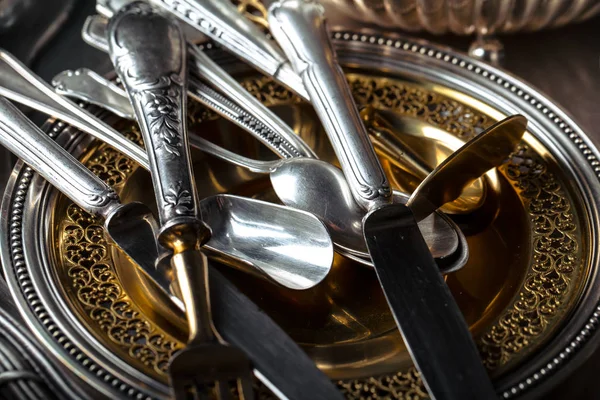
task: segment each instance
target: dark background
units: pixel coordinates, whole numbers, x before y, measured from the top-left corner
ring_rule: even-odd
[[[505,47],[504,68],[535,86],[564,108],[582,128],[598,147],[600,143],[600,17],[583,23],[549,31],[499,36]],[[0,11],[0,46],[17,56],[43,78],[49,80],[62,70],[86,67],[102,73],[112,68],[110,62],[105,55],[84,44],[80,36],[80,30],[86,16],[94,13],[94,0],[0,0],[0,7],[6,7],[12,14]],[[600,352],[595,352],[545,398],[583,400],[600,399],[597,389],[596,376],[600,370]],[[449,45],[463,51],[467,51],[471,39],[462,37],[419,35],[424,38]],[[0,149],[0,190],[4,185],[14,160]],[[337,26],[341,21],[333,21]]]

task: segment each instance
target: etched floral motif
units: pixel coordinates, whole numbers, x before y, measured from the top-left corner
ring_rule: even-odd
[[[561,317],[559,311],[578,291],[573,286],[581,267],[581,236],[567,196],[558,179],[547,170],[544,162],[532,150],[523,145],[502,168],[501,172],[518,192],[529,215],[532,228],[533,259],[520,291],[514,301],[488,330],[482,333],[478,343],[487,366],[492,370],[502,367],[530,349],[533,343],[546,336],[555,319]],[[101,250],[106,243],[98,242],[96,229],[99,225],[94,217],[73,206],[68,208],[63,230],[62,249],[76,299],[87,311],[90,318],[97,323],[110,341],[125,349],[130,361],[139,368],[146,366],[164,379],[169,356],[181,345],[142,317],[125,293],[120,290],[107,252]],[[440,94],[389,79],[349,75],[349,79],[358,103],[372,102],[375,106],[420,119],[467,139],[494,123],[489,117]],[[404,371],[375,377],[337,382],[338,387],[348,399],[425,399],[427,395],[418,372],[413,368]],[[244,80],[244,86],[269,106],[295,103],[301,101],[290,92],[266,78]],[[179,186],[169,191],[169,203],[173,207],[183,206],[191,195]],[[197,122],[215,117],[201,106],[191,103]],[[99,164],[95,170],[108,179],[114,175],[112,170],[120,165],[111,161],[111,166],[104,170]],[[273,398],[264,386],[259,388],[260,399]],[[172,109],[165,107],[160,112],[172,113]],[[122,176],[125,180],[130,173],[126,170]],[[94,160],[101,160],[96,154]]]
[[[192,210],[192,196],[189,190],[182,188],[182,182],[178,181],[174,187],[169,188],[169,193],[164,196],[165,203],[166,203],[169,210],[174,208],[176,214],[181,215],[189,214]]]
[[[181,154],[180,149],[182,145],[182,138],[178,128],[181,124],[179,113],[180,106],[178,105],[177,98],[178,94],[174,88],[169,90],[147,91],[143,93],[146,99],[145,107],[148,109],[149,127],[151,134],[156,138],[155,147],[157,149],[164,148],[170,155],[179,157]]]

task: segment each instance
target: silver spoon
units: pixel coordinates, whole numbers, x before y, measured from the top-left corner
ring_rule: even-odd
[[[98,118],[68,99],[54,92],[53,88],[42,80],[10,54],[0,49],[0,94],[25,105],[58,118],[107,143],[141,165],[145,170],[149,168],[148,157],[144,151]],[[274,272],[273,280],[285,286],[290,284],[292,288],[307,288],[307,276],[299,276],[296,283],[291,282],[296,278],[289,272],[275,272],[277,268],[293,268],[302,275],[307,267],[298,267],[297,262],[292,262],[294,254],[288,254],[276,264],[267,263],[263,260],[273,260],[274,255],[267,249],[265,254],[255,251],[251,254],[243,254],[243,247],[235,243],[248,241],[244,235],[238,235],[238,231],[229,232],[231,242],[216,242],[214,247],[210,245],[206,249],[222,258],[231,255],[231,259],[229,263],[245,270],[249,267],[268,268],[263,271],[267,274]],[[283,214],[273,221],[273,229],[285,228],[285,225],[277,226],[277,222],[286,221],[285,213],[293,210],[283,208],[278,211],[272,208],[273,204],[264,202],[260,205],[249,199],[240,199],[237,203],[247,202],[246,207],[241,207],[236,211],[239,216],[247,210],[257,207],[263,209],[266,215],[274,213]],[[308,275],[318,280],[311,283],[312,287],[321,281],[328,273],[333,255],[333,248],[330,244],[331,255],[321,260],[312,260],[317,263],[307,269],[314,270]],[[197,146],[206,146],[202,149],[208,152],[222,150],[226,156],[233,153],[195,135]],[[326,229],[315,219],[320,227],[321,233],[312,232],[322,240],[329,241]],[[214,211],[223,212],[222,218],[229,216],[227,206],[209,208]],[[282,253],[291,247],[281,246],[277,249]],[[258,260],[262,260],[261,266],[252,264]],[[235,260],[245,260],[241,265]],[[252,220],[247,216],[242,221]],[[210,215],[214,220],[219,216]],[[320,269],[321,273],[314,273]],[[281,280],[284,275],[287,279]],[[229,246],[219,247],[226,244]]]
[[[322,6],[312,0],[281,0],[270,5],[268,20],[273,34],[289,58],[295,70],[301,77],[317,113],[323,124],[350,185],[353,197],[366,212],[363,221],[363,233],[374,264],[375,271],[399,330],[430,396],[435,399],[464,399],[495,398],[495,391],[483,365],[467,324],[448,287],[436,267],[417,226],[417,221],[426,217],[442,205],[460,196],[463,188],[503,161],[514,148],[513,136],[518,141],[525,130],[520,117],[502,122],[467,144],[433,171],[414,192],[406,206],[392,203],[389,184],[369,139],[330,41]],[[325,174],[325,166],[318,163],[308,163],[313,169],[306,168],[302,173],[309,177]],[[321,196],[310,201],[329,202],[327,197]],[[476,149],[485,150],[487,154],[477,154]],[[298,178],[293,170],[289,179]],[[332,209],[338,204],[330,204]]]
[[[218,158],[256,173],[270,174],[272,184],[281,201],[287,205],[314,213],[322,218],[328,227],[338,252],[365,265],[372,266],[362,234],[362,217],[365,213],[354,201],[349,193],[349,187],[338,169],[330,165],[323,169],[336,176],[321,183],[317,178],[303,183],[304,190],[317,196],[321,194],[323,187],[328,187],[327,195],[332,197],[331,204],[338,204],[335,211],[326,212],[318,207],[324,203],[310,201],[310,196],[299,198],[293,194],[295,189],[286,182],[285,176],[289,175],[290,170],[301,169],[304,164],[302,158],[295,158],[270,161],[254,160],[224,149],[195,135],[189,135],[190,145]],[[53,83],[59,85],[61,93],[80,100],[88,101],[128,119],[134,119],[133,111],[123,91],[108,80],[88,70],[64,71],[53,79]],[[451,220],[441,213],[435,213],[432,217],[420,222],[419,227],[436,261],[444,273],[453,271],[463,266],[468,254],[466,240],[463,234]],[[403,204],[408,200],[408,196],[394,191],[394,199]],[[326,186],[335,181],[338,186]]]

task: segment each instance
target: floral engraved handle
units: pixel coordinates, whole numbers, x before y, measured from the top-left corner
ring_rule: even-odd
[[[390,202],[391,191],[387,179],[374,150],[355,104],[344,74],[336,60],[336,56],[327,32],[323,7],[313,0],[282,0],[271,5],[268,18],[271,31],[289,58],[296,73],[301,76],[312,103],[328,135],[357,202],[367,210],[377,204]]]
[[[0,97],[0,144],[20,158],[45,179],[77,204],[90,213],[105,216],[115,207],[119,205],[118,196],[109,186],[102,181],[22,114],[15,106],[4,98]]]
[[[140,2],[134,2],[122,8],[109,22],[108,31],[110,55],[116,70],[123,83],[132,104],[141,129],[148,154],[161,224],[164,230],[181,224],[197,223],[197,201],[193,181],[186,126],[187,91],[186,44],[183,34],[178,24],[163,16],[158,14],[147,4]]]

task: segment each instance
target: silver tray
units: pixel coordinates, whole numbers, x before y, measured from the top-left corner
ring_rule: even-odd
[[[468,102],[491,120],[510,114],[521,113],[529,119],[529,146],[542,159],[548,162],[548,170],[560,177],[565,195],[558,200],[567,203],[564,213],[569,222],[577,221],[579,243],[573,244],[581,251],[578,257],[563,253],[562,267],[572,258],[577,260],[577,283],[566,305],[546,305],[562,315],[532,351],[524,351],[494,378],[502,398],[538,396],[554,384],[597,346],[595,335],[600,316],[598,266],[598,240],[597,227],[600,193],[598,152],[578,126],[558,107],[533,88],[506,73],[447,48],[409,38],[373,35],[345,31],[332,34],[341,64],[353,75],[365,71],[382,79],[401,79],[406,82],[419,82],[434,91],[444,92],[460,107],[461,101]],[[70,288],[63,286],[54,266],[57,250],[51,244],[57,229],[54,219],[54,209],[59,202],[59,195],[27,167],[20,163],[14,169],[3,200],[0,230],[2,264],[13,296],[30,327],[50,353],[88,384],[94,393],[115,398],[167,398],[169,390],[166,384],[119,356],[83,323],[69,295]],[[391,397],[396,389],[394,376],[408,377],[411,373],[394,375],[402,360],[393,360],[363,371],[348,373],[344,368],[328,371],[350,398]],[[47,125],[49,133],[75,155],[82,155],[94,142],[62,123],[50,121]],[[233,73],[248,73],[247,67],[221,51],[212,49],[210,54]],[[324,361],[318,346],[307,346],[307,350],[317,361]],[[510,301],[512,307],[528,299],[520,291]],[[524,290],[535,291],[527,286],[527,279],[534,273],[522,277]],[[552,241],[551,232],[535,239]],[[532,218],[529,222],[535,230],[537,221]],[[423,397],[417,386],[415,398]],[[494,321],[501,325],[507,321]]]

